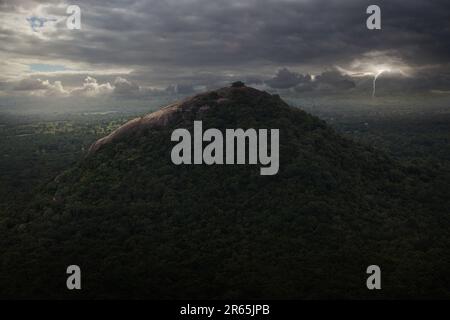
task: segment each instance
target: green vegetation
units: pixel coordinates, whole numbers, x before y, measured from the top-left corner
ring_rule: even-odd
[[[0,212],[9,207],[24,208],[38,187],[44,183],[51,180],[59,173],[75,162],[81,159],[84,152],[94,140],[110,132],[126,121],[123,114],[119,114],[112,116],[98,116],[68,115],[61,117],[22,117],[0,115],[0,148],[1,152],[0,161]]]
[[[434,122],[420,130],[415,126],[396,126],[411,134],[400,134],[387,123],[376,129],[359,130],[360,120],[353,123],[333,123],[334,127],[349,137],[344,137],[321,120],[303,111],[287,106],[279,97],[238,88],[203,95],[190,103],[196,108],[211,106],[202,116],[204,127],[227,128],[280,128],[280,170],[277,176],[260,176],[258,166],[175,166],[170,161],[170,134],[175,127],[191,127],[195,111],[186,111],[183,120],[159,129],[152,129],[105,146],[92,156],[77,162],[88,142],[117,126],[122,120],[105,119],[84,124],[76,121],[62,124],[31,124],[31,133],[39,132],[37,140],[26,140],[31,144],[16,152],[6,142],[0,145],[12,155],[11,162],[3,159],[2,166],[17,166],[16,170],[44,168],[28,186],[42,186],[26,201],[14,207],[6,196],[0,223],[0,297],[57,298],[388,298],[449,298],[450,238],[450,175],[446,152],[423,151],[412,137],[420,137],[432,144],[437,142],[448,148],[448,123],[436,129]],[[65,287],[65,268],[72,263],[81,266],[83,277],[83,291],[70,293]],[[365,286],[366,267],[376,263],[382,267],[382,291],[368,291]],[[24,183],[14,184],[14,173],[9,176],[2,171],[2,180],[6,175],[8,183],[2,183],[5,192],[13,194],[26,187]],[[19,125],[0,128],[11,135],[25,129]],[[57,158],[55,164],[45,162],[49,153]],[[17,162],[21,156],[32,160],[36,153],[36,161]],[[62,167],[70,168],[59,175]],[[56,150],[48,149],[53,142]],[[222,97],[226,102],[217,104]]]

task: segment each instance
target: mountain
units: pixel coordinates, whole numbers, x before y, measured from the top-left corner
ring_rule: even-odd
[[[239,84],[200,94],[129,122],[106,137],[94,143],[85,158],[44,187],[25,211],[17,213],[12,222],[1,224],[0,296],[35,298],[153,298],[163,299],[228,298],[268,299],[449,297],[450,280],[449,227],[449,199],[442,180],[431,170],[401,163],[368,146],[356,143],[338,134],[323,121],[299,109],[287,105],[280,97]],[[273,175],[260,175],[260,165],[174,165],[171,160],[171,151],[176,143],[171,141],[171,133],[179,127],[192,131],[194,120],[201,120],[204,128],[216,128],[222,131],[232,128],[279,129],[279,172]],[[66,286],[66,268],[74,263],[82,269],[82,291],[67,291]],[[379,265],[382,271],[382,290],[368,290],[366,285],[368,265]]]

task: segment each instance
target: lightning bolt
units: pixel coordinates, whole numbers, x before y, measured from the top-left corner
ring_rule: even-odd
[[[387,70],[383,70],[379,71],[379,72],[375,74],[373,81],[373,85],[372,98],[375,98],[376,90],[376,83],[377,79],[382,73],[386,71]]]

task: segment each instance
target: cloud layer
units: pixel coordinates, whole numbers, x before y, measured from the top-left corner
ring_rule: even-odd
[[[2,44],[0,51],[0,90],[18,91],[51,95],[83,95],[88,96],[109,95],[142,97],[146,93],[167,89],[174,94],[188,94],[198,89],[219,86],[238,79],[276,90],[294,90],[298,92],[349,92],[375,74],[380,66],[388,64],[395,72],[382,76],[397,85],[432,90],[449,90],[450,51],[449,2],[445,0],[419,0],[377,1],[382,11],[382,30],[369,31],[366,27],[366,8],[372,2],[356,0],[246,0],[124,0],[76,1],[81,8],[82,30],[68,30],[65,26],[67,4],[61,1],[3,0],[0,4],[0,37]],[[54,18],[56,22],[50,23],[36,32],[32,30],[26,18],[32,16]],[[33,72],[29,66],[35,63],[61,65],[67,69],[63,72]]]

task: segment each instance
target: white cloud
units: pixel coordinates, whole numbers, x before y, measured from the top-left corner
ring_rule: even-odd
[[[22,79],[14,85],[14,91],[28,91],[31,95],[50,96],[64,96],[70,93],[66,90],[65,90],[61,82],[62,81],[54,81],[52,84],[49,80],[33,79]]]
[[[412,70],[398,55],[396,52],[391,50],[392,51],[371,51],[366,53],[359,58],[354,59],[346,68],[338,66],[336,67],[341,73],[355,77],[374,76],[383,72],[397,73],[407,77],[411,74]]]
[[[65,88],[60,79],[52,81],[48,79],[44,80],[40,78],[35,78],[34,75],[29,77],[18,80],[12,80],[0,82],[0,88],[5,91],[26,93],[30,95],[51,96],[77,96],[92,97],[110,95],[133,97],[137,98],[149,92],[140,86],[135,82],[127,79],[123,77],[117,76],[112,85],[109,81],[100,82],[95,78],[91,76],[86,76],[81,85],[72,84],[72,86]]]
[[[124,95],[132,95],[136,94],[140,91],[140,87],[137,84],[126,79],[121,77],[117,77],[114,82],[114,92],[115,94]]]
[[[79,87],[74,89],[69,92],[73,95],[90,96],[95,96],[109,94],[113,92],[114,88],[109,82],[99,84],[96,79],[90,76],[87,76],[84,81],[82,87]]]

